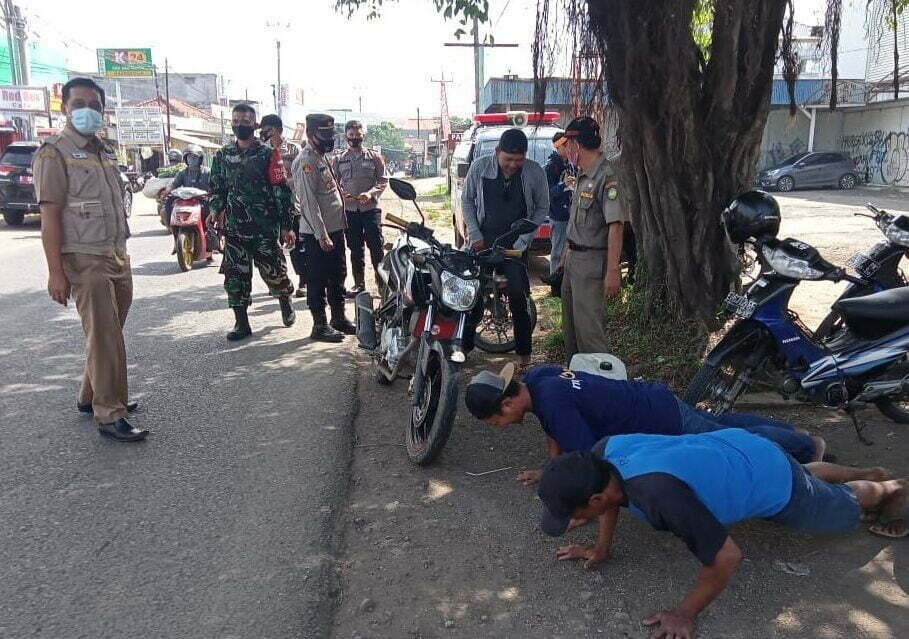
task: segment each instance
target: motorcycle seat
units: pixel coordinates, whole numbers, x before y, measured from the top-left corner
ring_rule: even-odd
[[[902,321],[909,321],[909,287],[900,287],[864,296],[839,300],[832,307],[841,313],[847,321],[851,319]]]

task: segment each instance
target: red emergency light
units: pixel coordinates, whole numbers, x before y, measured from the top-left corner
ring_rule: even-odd
[[[509,112],[505,113],[475,114],[473,118],[476,123],[483,125],[506,125],[511,124],[515,125],[530,124],[553,124],[557,122],[561,116],[558,112],[531,113],[525,112]]]

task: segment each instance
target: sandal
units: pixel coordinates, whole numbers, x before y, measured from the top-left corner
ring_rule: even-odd
[[[907,527],[905,518],[901,517],[892,517],[880,516],[875,524],[869,527],[870,532],[877,535],[889,538],[903,538],[909,535],[909,527]],[[903,523],[903,529],[901,534],[895,534],[887,530],[896,523]]]

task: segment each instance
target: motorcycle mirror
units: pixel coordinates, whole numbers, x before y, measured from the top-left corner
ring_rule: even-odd
[[[389,185],[394,193],[401,199],[411,201],[415,201],[417,196],[414,186],[410,183],[400,179],[394,178],[389,178]]]
[[[517,220],[511,225],[510,230],[515,233],[522,235],[533,231],[539,226],[528,218],[523,218],[518,220]]]

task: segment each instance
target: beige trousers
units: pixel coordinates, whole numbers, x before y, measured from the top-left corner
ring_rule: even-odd
[[[571,250],[566,246],[566,258],[561,292],[564,341],[567,361],[569,362],[575,353],[599,353],[608,352],[606,332],[604,324],[605,312],[604,284],[606,251],[581,251]]]
[[[132,276],[128,257],[123,258],[80,254],[63,254],[64,271],[72,286],[73,295],[85,335],[85,368],[78,403],[92,405],[96,423],[111,423],[126,416],[126,407],[128,400],[127,367],[125,346],[122,331],[133,296]]]

